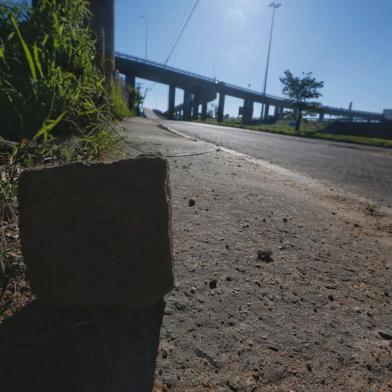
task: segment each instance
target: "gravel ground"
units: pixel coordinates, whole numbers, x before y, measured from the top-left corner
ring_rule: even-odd
[[[160,152],[169,157],[173,198],[173,218],[176,289],[167,296],[156,369],[155,391],[346,391],[392,391],[392,240],[391,209],[382,209],[354,195],[325,188],[315,181],[270,164],[216,150],[212,145],[179,137],[158,127],[150,120],[134,119],[124,123],[129,141],[128,155],[142,152]]]

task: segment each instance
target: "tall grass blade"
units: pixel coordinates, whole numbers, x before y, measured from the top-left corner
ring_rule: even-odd
[[[30,68],[31,76],[32,80],[35,81],[37,80],[36,68],[34,62],[31,52],[26,42],[23,38],[18,27],[16,19],[12,16],[11,20],[14,27],[16,31],[23,48],[24,52]]]
[[[41,78],[43,78],[43,73],[41,63],[39,56],[39,50],[36,44],[34,44],[33,49],[35,63],[36,65]]]
[[[63,118],[67,112],[63,112],[58,118],[54,120],[48,119],[45,120],[41,127],[35,135],[34,134],[33,140],[37,140],[41,137],[43,137],[45,141],[48,139],[49,134],[60,122]]]
[[[0,42],[0,60],[1,58],[4,62],[5,60],[5,53],[4,46],[2,42]]]
[[[41,45],[43,48],[46,44],[49,38],[49,35],[47,34],[45,34],[44,39],[42,41]]]

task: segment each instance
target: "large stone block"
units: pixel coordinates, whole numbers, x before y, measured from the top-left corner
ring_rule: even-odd
[[[135,159],[87,165],[79,163],[66,166],[28,170],[21,174],[18,196],[20,211],[20,226],[22,249],[32,287],[39,299],[45,303],[69,306],[143,307],[156,302],[173,288],[172,256],[171,199],[167,162],[163,158],[142,156]]]

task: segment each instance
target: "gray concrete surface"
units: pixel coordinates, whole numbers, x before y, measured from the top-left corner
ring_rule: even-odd
[[[339,188],[353,193],[361,197],[365,197],[378,204],[392,206],[392,151],[387,149],[334,142],[293,137],[205,124],[176,121],[163,121],[164,124],[187,135],[219,145],[269,162],[321,181],[335,188]]]
[[[124,153],[131,156],[142,151],[160,151],[168,158],[173,196],[173,236],[175,289],[167,295],[158,352],[154,392],[171,391],[243,391],[266,392],[291,391],[302,392],[349,391],[364,392],[389,390],[391,386],[391,324],[392,236],[391,213],[377,214],[364,203],[342,191],[335,191],[305,177],[264,162],[211,149],[211,144],[184,138],[159,128],[150,120],[135,118],[123,122],[128,140]],[[259,255],[270,251],[272,261],[268,262]]]

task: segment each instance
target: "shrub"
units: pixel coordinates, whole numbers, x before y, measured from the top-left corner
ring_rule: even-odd
[[[65,134],[79,133],[86,134],[102,129],[105,122],[111,118],[109,104],[103,78],[95,63],[95,54],[94,39],[86,21],[89,17],[88,0],[39,0],[33,10],[29,6],[0,1],[0,134],[9,139],[20,140],[25,137],[46,138],[53,132]]]
[[[139,115],[140,113],[140,107],[143,103],[144,101],[144,97],[140,94],[140,90],[138,88],[130,87],[132,86],[127,86],[128,102],[128,106]]]

